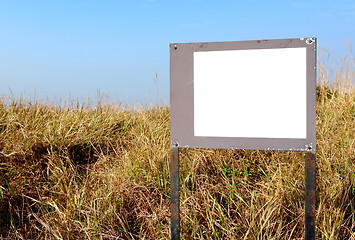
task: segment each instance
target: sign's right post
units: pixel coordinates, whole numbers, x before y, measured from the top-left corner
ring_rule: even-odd
[[[308,240],[315,239],[315,213],[316,191],[316,153],[314,152],[306,152],[305,155],[305,239]]]

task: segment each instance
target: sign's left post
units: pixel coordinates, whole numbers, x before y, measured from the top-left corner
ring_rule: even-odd
[[[180,239],[180,198],[179,200],[180,194],[179,172],[179,148],[174,146],[173,146],[170,153],[171,157],[171,164],[170,168],[171,176],[171,238],[172,240],[176,240]]]

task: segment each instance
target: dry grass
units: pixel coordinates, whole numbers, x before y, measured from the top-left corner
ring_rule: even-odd
[[[0,239],[168,239],[170,226],[169,110],[167,106],[162,107],[129,109],[118,106],[98,104],[94,107],[73,106],[60,108],[40,103],[18,99],[0,103]],[[182,239],[302,239],[304,230],[304,153],[268,151],[220,150],[183,149],[180,156]],[[355,114],[354,63],[352,59],[345,58],[342,65],[333,73],[328,72],[320,65],[319,85],[317,91],[317,239],[355,239],[355,192],[354,183],[355,161]],[[329,78],[334,78],[336,84],[330,87]]]

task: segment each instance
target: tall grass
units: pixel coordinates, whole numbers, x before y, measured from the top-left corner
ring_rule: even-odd
[[[0,239],[170,239],[170,161],[169,106],[130,108],[112,104],[106,105],[86,106],[79,104],[66,107],[57,107],[36,101],[19,99],[0,102]],[[182,149],[180,159],[181,205],[182,239],[302,239],[304,232],[304,154],[296,152],[194,149]],[[319,81],[317,89],[317,174],[316,233],[318,239],[355,239],[355,192],[354,183],[355,161],[355,114],[354,63],[348,56],[330,78],[330,71],[319,64]]]

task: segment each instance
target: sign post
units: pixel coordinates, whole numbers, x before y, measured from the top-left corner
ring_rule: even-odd
[[[316,119],[316,38],[287,39],[227,42],[193,43],[182,43],[170,44],[170,89],[171,155],[171,239],[179,239],[180,233],[179,220],[179,148],[210,148],[297,151],[305,152],[305,172],[306,176],[305,199],[305,236],[307,240],[315,239],[315,213]]]
[[[305,239],[315,239],[315,211],[316,189],[316,157],[315,153],[311,152],[307,152],[305,155],[305,175],[306,173],[305,182]]]
[[[180,213],[179,194],[179,151],[178,147],[173,146],[172,148],[171,146],[171,239],[176,240],[180,239],[180,218],[179,211]]]

